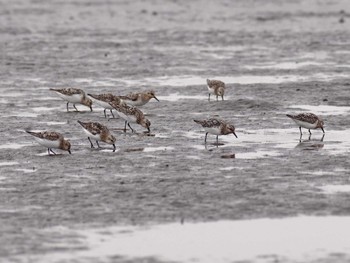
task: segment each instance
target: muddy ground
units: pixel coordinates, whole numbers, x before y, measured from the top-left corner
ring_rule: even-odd
[[[0,1],[1,58],[0,71],[1,131],[0,160],[0,257],[6,262],[30,262],[31,256],[36,256],[35,262],[40,261],[40,255],[83,248],[73,246],[75,236],[46,234],[45,230],[54,227],[82,228],[91,226],[138,225],[185,221],[199,222],[227,219],[244,219],[306,215],[350,215],[349,192],[326,194],[320,189],[324,185],[349,185],[350,107],[349,49],[350,29],[350,4],[346,1],[265,1],[263,7],[260,1],[152,1],[18,1]],[[123,122],[119,119],[105,120],[102,108],[95,106],[92,114],[87,108],[78,105],[80,112],[65,112],[65,102],[49,91],[50,87],[80,87],[87,92],[125,94],[131,91],[153,89],[161,102],[152,101],[141,108],[151,121],[152,136],[142,135],[144,128],[134,125],[139,134],[122,133]],[[47,151],[23,131],[27,129],[60,131],[72,142],[72,156],[65,152],[57,156],[47,156]],[[77,120],[102,122],[112,129],[117,138],[117,150],[114,154],[108,144],[101,150],[92,149]],[[238,140],[232,135],[219,137],[220,145],[215,145],[215,136],[209,136],[209,145],[204,145],[204,132],[192,119],[217,116],[235,124]],[[311,111],[323,117],[326,133],[323,139],[321,130],[314,131],[309,141],[306,130],[300,143],[298,129],[284,114]],[[225,101],[207,101],[206,78],[226,78],[227,87]],[[122,257],[108,259],[112,262],[124,262]],[[154,263],[158,259],[130,260]]]

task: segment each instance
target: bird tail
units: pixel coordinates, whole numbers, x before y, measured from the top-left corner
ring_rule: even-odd
[[[25,130],[27,133],[35,137],[39,137],[40,139],[39,133],[30,131],[29,130]]]
[[[84,127],[84,123],[79,120],[76,121],[80,124],[80,125]]]
[[[97,95],[92,94],[88,93],[87,95],[91,97],[96,99]]]
[[[29,133],[27,134],[35,135],[35,132],[32,132],[28,130],[25,130],[25,132]]]
[[[286,114],[286,116],[292,119],[294,118],[294,116],[289,114]]]
[[[201,125],[203,124],[203,121],[202,120],[198,120],[194,119],[193,121]]]

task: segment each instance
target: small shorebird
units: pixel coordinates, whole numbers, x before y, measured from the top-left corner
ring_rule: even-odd
[[[142,106],[149,102],[152,98],[153,98],[159,102],[158,98],[155,95],[154,91],[145,91],[147,92],[131,93],[127,94],[129,95],[124,96],[120,96],[118,97],[124,101],[124,102],[133,106]]]
[[[80,89],[72,88],[68,88],[58,89],[50,88],[50,90],[56,92],[58,96],[60,96],[63,100],[67,101],[67,112],[69,111],[68,107],[69,103],[72,103],[76,111],[78,111],[78,110],[75,105],[77,103],[84,105],[90,108],[91,112],[92,110],[92,100],[86,96],[84,91]]]
[[[314,114],[312,113],[302,113],[297,115],[293,115],[287,114],[286,116],[290,118],[299,126],[300,134],[302,137],[302,133],[301,129],[302,127],[308,129],[310,136],[311,134],[310,128],[311,129],[315,129],[319,128],[325,133],[324,129],[323,128],[324,124],[323,120]]]
[[[98,141],[102,141],[108,144],[112,144],[113,146],[113,152],[115,152],[116,148],[115,144],[116,138],[112,135],[107,127],[99,123],[95,122],[85,122],[85,123],[78,120],[78,122],[83,128],[84,132],[88,135],[88,139],[91,145],[91,149],[95,147],[91,141],[90,137],[96,140],[96,145],[97,143],[98,148],[100,148]]]
[[[238,138],[235,132],[235,127],[232,125],[222,120],[213,118],[209,118],[211,119],[203,120],[194,120],[194,121],[202,126],[206,132],[205,139],[205,144],[206,142],[208,133],[212,134],[217,135],[216,138],[217,144],[218,142],[218,136],[221,135],[226,135],[231,133],[235,135],[236,138]]]
[[[124,103],[120,104],[113,101],[114,102],[110,102],[110,104],[113,108],[117,110],[119,116],[125,120],[125,123],[124,132],[126,132],[126,126],[127,124],[133,133],[134,131],[135,130],[131,128],[130,123],[130,122],[139,124],[140,125],[145,128],[147,128],[147,129],[150,134],[150,127],[151,123],[150,122],[144,115],[141,110],[133,106],[128,105]]]
[[[48,148],[48,152],[49,156],[51,151],[55,156],[57,154],[51,149],[54,148],[68,151],[70,155],[71,154],[70,147],[71,149],[71,145],[69,141],[64,139],[63,135],[57,132],[53,132],[45,131],[39,132],[25,131],[28,133],[33,136],[38,143]]]
[[[212,94],[216,95],[216,99],[218,100],[218,96],[221,96],[222,100],[224,100],[225,87],[225,83],[219,80],[211,80],[207,79],[207,86],[209,93],[208,101],[210,101],[210,95]]]
[[[97,95],[93,94],[86,94],[89,96],[93,98],[97,104],[104,108],[104,115],[107,119],[106,110],[109,109],[114,119],[114,117],[115,117],[112,111],[113,109],[113,107],[108,103],[115,101],[116,103],[120,103],[122,102],[118,95],[116,96],[110,93],[105,93],[107,94],[101,94]]]

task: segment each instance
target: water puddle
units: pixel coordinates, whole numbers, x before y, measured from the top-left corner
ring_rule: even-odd
[[[3,91],[0,96],[3,98],[15,98],[28,96],[29,95],[25,92],[19,92],[13,91],[9,92]]]
[[[142,150],[145,152],[149,152],[164,151],[169,151],[174,150],[174,147],[168,146],[170,147],[146,147]]]
[[[329,115],[338,115],[349,114],[350,112],[350,107],[344,106],[340,106],[320,105],[316,106],[310,105],[293,105],[288,107],[288,108],[292,108],[300,110],[312,112],[316,114]]]
[[[107,78],[103,80],[98,80],[86,78],[75,78],[74,81],[81,84],[89,84],[89,86],[96,87],[115,87],[116,83],[120,81],[117,79],[111,78]]]
[[[9,116],[12,117],[20,117],[31,118],[35,118],[39,116],[39,114],[25,111],[21,112],[17,111],[15,112],[10,114]]]
[[[30,108],[35,112],[47,112],[54,111],[56,112],[61,110],[61,107],[55,107],[49,106],[51,107],[47,107],[43,106],[45,107],[36,107]]]
[[[143,80],[120,80],[131,86],[140,85],[145,82],[149,83],[151,85],[155,85],[159,86],[163,85],[170,86],[174,86],[178,87],[183,86],[198,85],[202,85],[206,86],[206,78],[197,76],[188,76],[167,76],[155,78],[146,78]],[[211,78],[215,79],[219,79],[223,81],[227,84],[232,84],[236,83],[241,84],[246,84],[269,83],[278,83],[294,81],[298,81],[302,80],[300,76],[295,76],[291,75],[285,76],[256,76],[253,75],[249,76],[231,76],[233,77],[225,76],[216,76]]]
[[[34,168],[30,169],[22,168],[21,169],[17,169],[15,170],[21,172],[26,173],[32,173],[36,172],[36,169]]]
[[[308,61],[301,62],[297,62],[293,61],[295,62],[288,62],[274,63],[262,64],[260,65],[246,66],[247,69],[257,69],[262,68],[262,69],[266,68],[273,69],[296,69],[304,67],[315,66],[326,66],[324,65],[326,64],[322,62]],[[329,66],[329,64],[327,64],[325,65]],[[330,64],[333,65],[333,64],[334,63]]]
[[[350,185],[324,185],[326,186],[317,187],[320,189],[326,194],[330,194],[345,193],[350,193]]]
[[[191,263],[195,262],[226,263],[239,261],[260,262],[316,262],[338,252],[349,256],[350,246],[348,239],[350,235],[349,223],[350,217],[339,217],[333,216],[325,217],[301,216],[292,218],[272,219],[264,219],[229,221],[222,221],[202,223],[177,223],[144,227],[131,226],[76,230],[69,231],[64,229],[58,233],[75,233],[81,243],[89,249],[85,250],[72,249],[69,253],[61,252],[53,253],[40,257],[40,262],[59,262],[72,260],[97,259],[101,260],[113,257],[121,257],[128,261],[145,258],[153,258],[157,261]]]
[[[309,76],[292,75],[260,76],[253,75],[237,76],[216,76],[210,77],[214,79],[219,79],[223,81],[227,84],[268,84],[279,84],[285,82],[316,81],[325,80],[329,80],[337,78],[345,78],[349,77],[345,74],[336,74],[328,75],[317,73],[316,74]],[[145,83],[154,86],[173,86],[177,87],[195,85],[202,85],[206,86],[206,77],[186,75],[180,76],[166,76],[150,78],[146,78],[141,80],[133,80],[121,79],[120,81],[130,86],[145,85]]]
[[[20,149],[27,146],[32,145],[30,144],[24,144],[12,143],[8,143],[10,144],[6,144],[0,145],[0,149]]]
[[[18,162],[12,161],[13,162],[10,161],[8,162],[0,162],[0,167],[3,166],[11,166],[19,164]]]
[[[61,122],[49,121],[47,122],[39,122],[37,123],[44,124],[45,124],[49,126],[60,125],[65,125],[68,123],[66,122]]]
[[[327,130],[325,136],[321,131],[317,130],[310,137],[307,132],[303,134],[301,142],[298,128],[293,128],[289,129],[274,129],[250,130],[249,134],[244,132],[237,132],[239,138],[237,139],[231,135],[223,136],[219,136],[219,145],[212,145],[215,140],[208,136],[208,143],[204,145],[204,136],[197,132],[191,131],[185,132],[182,134],[186,137],[197,139],[199,144],[195,144],[188,146],[197,150],[208,150],[210,151],[223,148],[232,149],[232,153],[236,159],[252,159],[278,157],[288,154],[288,150],[315,151],[320,151],[324,154],[345,154],[350,152],[350,134],[348,130],[339,131],[331,130]],[[246,152],[242,152],[241,148],[245,148]],[[230,158],[227,156],[223,156],[222,158]]]
[[[173,102],[183,100],[207,100],[208,98],[208,96],[195,95],[193,96],[185,95],[181,95],[178,93],[174,93],[167,96],[157,96],[158,99],[162,101],[169,101]]]

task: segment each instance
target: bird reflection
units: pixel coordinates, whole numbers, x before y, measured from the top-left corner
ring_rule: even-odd
[[[306,139],[302,140],[302,136],[300,137],[299,142],[296,146],[295,148],[298,148],[304,150],[318,150],[324,147],[323,138],[324,140],[325,135],[322,136],[321,139],[311,139],[311,133],[308,138],[309,139]]]
[[[221,146],[226,145],[223,143],[217,143],[207,144],[206,142],[205,147],[205,149],[209,151],[211,151],[216,148],[220,148],[218,147]]]

